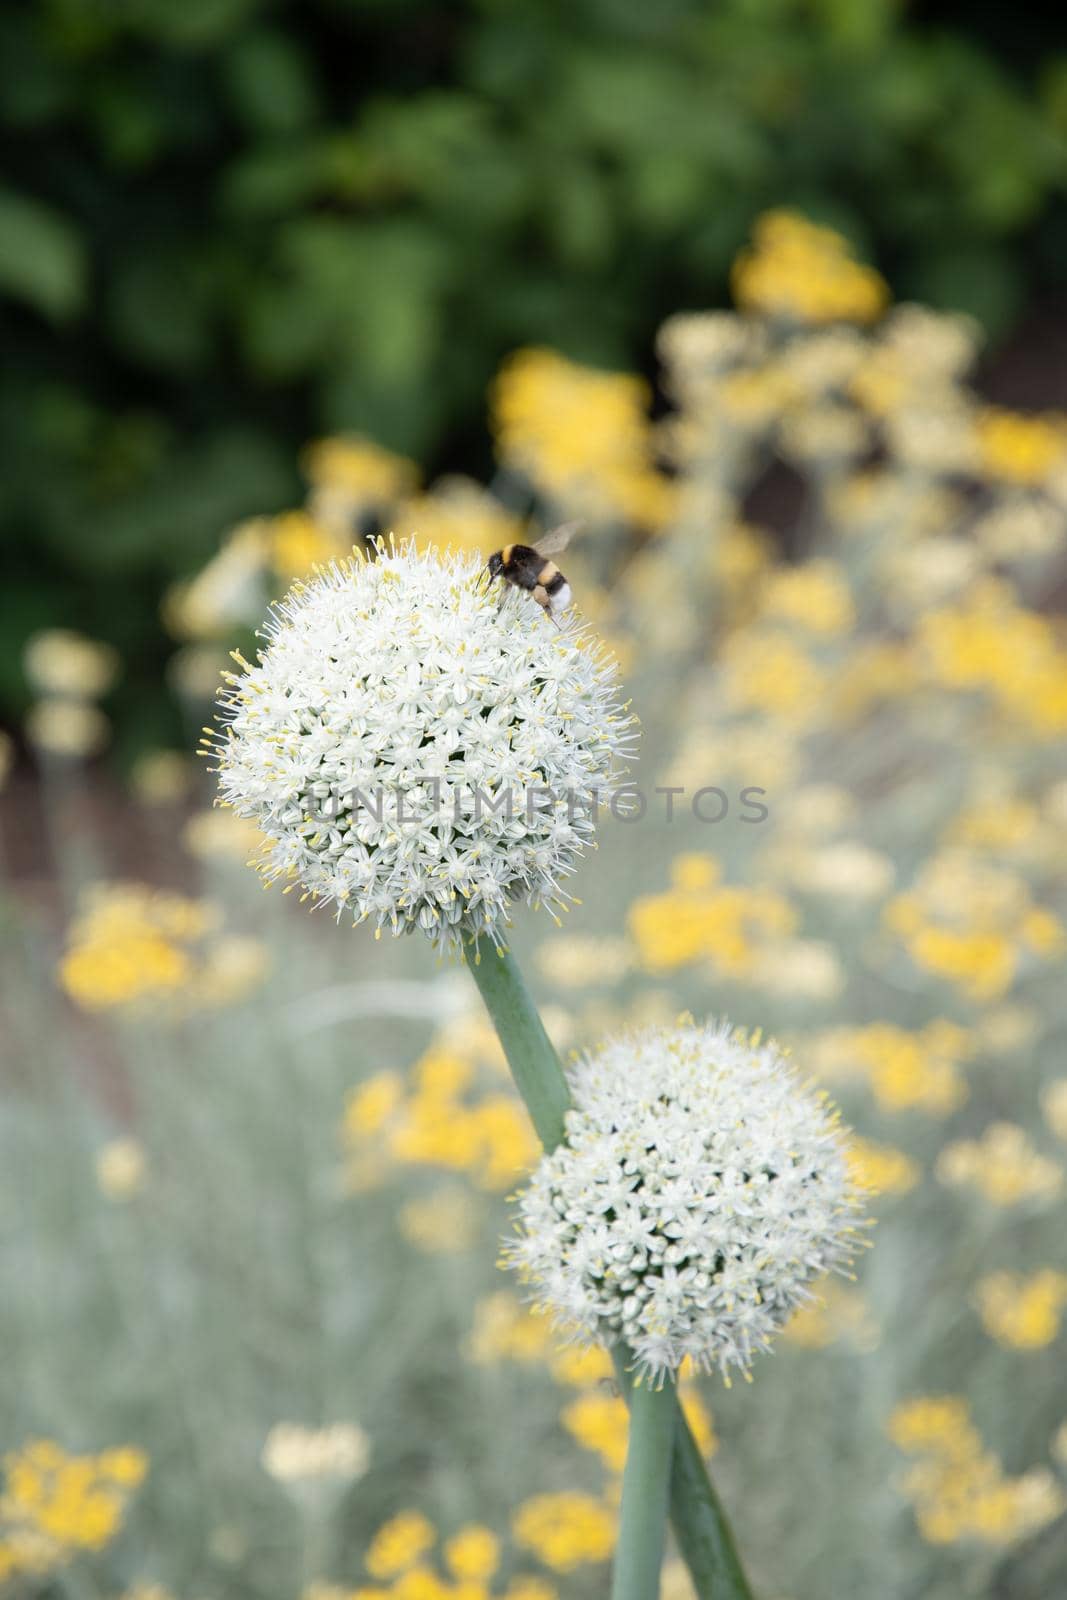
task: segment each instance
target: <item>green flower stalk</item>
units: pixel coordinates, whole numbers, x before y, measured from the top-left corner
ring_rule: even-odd
[[[619,1537],[615,1557],[611,1600],[646,1600],[658,1594],[665,1539],[672,1451],[678,1408],[672,1389],[642,1380],[633,1386],[630,1398],[630,1426],[628,1450],[623,1479]]]
[[[672,1528],[700,1600],[753,1600],[728,1523],[709,1477],[700,1452],[678,1404],[674,1383],[669,1381],[646,1406],[647,1395],[641,1395],[640,1421],[628,1454],[627,1469],[631,1479],[630,1508],[640,1497],[637,1485],[646,1484],[658,1469],[665,1484],[669,1462],[669,1504]],[[465,958],[495,1026],[517,1086],[527,1106],[536,1131],[547,1152],[553,1151],[563,1139],[570,1097],[564,1073],[512,954],[484,940],[464,945]],[[645,1600],[655,1594],[664,1534],[656,1535],[654,1510],[639,1519],[639,1530],[627,1527],[625,1477],[623,1526],[628,1582],[646,1572],[655,1559],[657,1578],[644,1592]],[[640,1391],[634,1387],[629,1353],[619,1346],[614,1357],[623,1396],[633,1409]],[[639,1595],[642,1590],[618,1590],[619,1596]]]

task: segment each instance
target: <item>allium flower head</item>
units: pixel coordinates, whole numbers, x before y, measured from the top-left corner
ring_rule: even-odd
[[[519,1199],[519,1237],[506,1247],[505,1258],[533,1284],[537,1300],[577,1334],[607,1344],[626,1342],[640,1371],[659,1381],[689,1358],[700,1370],[744,1368],[809,1296],[811,1280],[848,1262],[857,1245],[858,1194],[849,1176],[846,1138],[823,1094],[804,1083],[774,1043],[748,1039],[721,1023],[649,1030],[611,1041],[574,1067],[565,1142],[542,1159]]]
[[[632,737],[632,719],[618,701],[613,665],[570,618],[558,629],[527,597],[513,593],[498,609],[498,593],[480,581],[481,561],[474,554],[418,552],[410,541],[328,569],[293,590],[274,610],[265,627],[266,646],[255,666],[243,661],[223,698],[224,728],[214,736],[222,799],[266,835],[256,864],[265,877],[301,885],[317,906],[329,904],[396,934],[420,927],[438,947],[457,947],[464,937],[498,937],[511,901],[563,903],[562,881],[595,831],[593,795],[607,796]]]

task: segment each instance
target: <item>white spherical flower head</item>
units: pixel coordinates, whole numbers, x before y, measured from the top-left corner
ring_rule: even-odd
[[[777,1046],[712,1023],[650,1030],[614,1040],[578,1062],[570,1075],[574,1107],[568,1114],[565,1142],[542,1159],[519,1199],[519,1236],[505,1247],[505,1259],[532,1284],[536,1300],[576,1335],[610,1345],[624,1340],[640,1372],[659,1382],[689,1358],[699,1370],[748,1368],[753,1357],[806,1299],[813,1279],[848,1262],[857,1247],[859,1194],[849,1175],[845,1135],[824,1095],[804,1082]]]
[[[229,677],[215,742],[222,801],[256,824],[266,839],[255,864],[266,878],[301,886],[316,905],[330,905],[398,934],[419,927],[441,948],[486,934],[498,942],[511,902],[564,903],[562,882],[595,832],[595,799],[604,799],[619,779],[619,763],[633,738],[633,720],[619,702],[614,665],[573,619],[558,627],[525,595],[511,594],[499,605],[499,588],[483,581],[480,560],[474,555],[417,550],[410,541],[333,567],[295,588],[273,611],[264,629],[265,646],[254,666],[237,657],[242,672]]]

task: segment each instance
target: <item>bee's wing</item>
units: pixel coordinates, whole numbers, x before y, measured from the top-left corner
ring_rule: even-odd
[[[584,525],[579,521],[574,521],[560,526],[548,532],[532,546],[538,553],[546,558],[561,553],[566,549],[574,535]]]

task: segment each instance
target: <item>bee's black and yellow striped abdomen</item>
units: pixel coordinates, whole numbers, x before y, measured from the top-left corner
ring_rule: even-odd
[[[487,568],[490,574],[530,594],[549,615],[554,615],[556,608],[563,609],[570,603],[570,590],[566,578],[554,561],[548,560],[536,548],[521,544],[510,544],[489,558]]]

